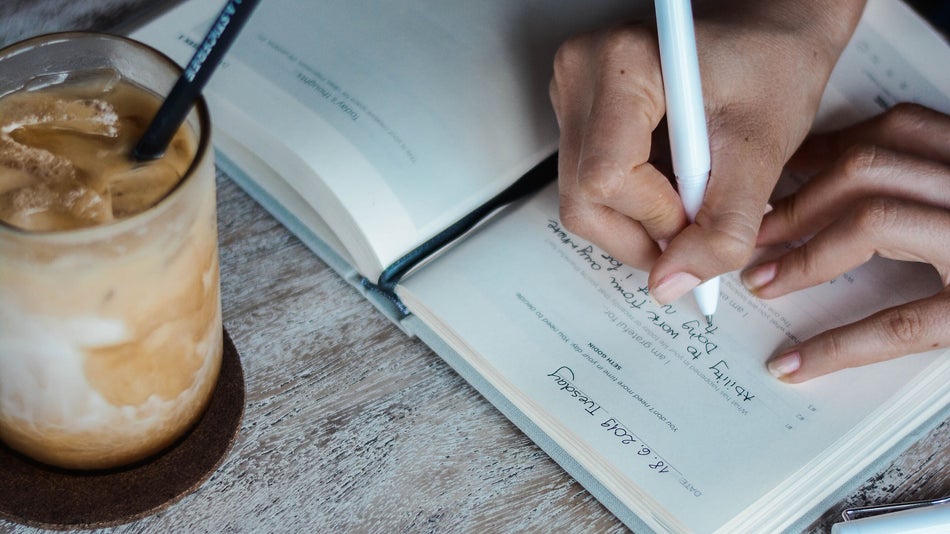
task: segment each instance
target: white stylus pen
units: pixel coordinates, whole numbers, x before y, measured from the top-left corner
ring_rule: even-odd
[[[678,186],[679,193],[688,219],[692,223],[703,201],[710,170],[710,153],[690,0],[655,0],[659,48],[666,103],[666,111],[674,173]],[[710,323],[719,299],[719,280],[718,276],[699,285],[693,292],[701,312]]]

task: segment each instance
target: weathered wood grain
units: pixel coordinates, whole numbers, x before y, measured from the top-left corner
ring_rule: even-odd
[[[227,178],[218,176],[223,309],[226,326],[241,354],[247,383],[246,409],[242,429],[233,450],[217,472],[195,493],[154,516],[109,530],[116,532],[447,532],[462,531],[623,532],[625,527],[418,340],[407,338]],[[808,532],[827,532],[844,506],[937,497],[950,493],[950,425],[946,422],[830,510]],[[148,0],[6,0],[0,3],[0,45],[49,30],[107,28],[154,4]],[[0,521],[1,532],[31,533],[39,530]]]

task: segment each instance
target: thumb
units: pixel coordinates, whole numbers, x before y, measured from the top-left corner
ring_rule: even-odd
[[[752,146],[744,136],[745,142],[726,143],[727,148],[712,152],[713,167],[703,203],[693,222],[666,245],[663,253],[655,263],[648,280],[651,295],[662,304],[674,301],[702,282],[721,274],[736,270],[746,265],[754,250],[759,226],[764,215],[768,199],[781,170],[783,156],[769,157],[768,152]]]

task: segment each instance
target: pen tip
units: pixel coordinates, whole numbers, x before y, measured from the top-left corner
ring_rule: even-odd
[[[707,322],[707,325],[711,326],[713,317],[712,315],[705,315],[705,318]]]

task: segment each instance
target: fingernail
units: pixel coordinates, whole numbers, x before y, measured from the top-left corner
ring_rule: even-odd
[[[657,243],[658,246],[662,253],[669,245],[669,240],[658,240]]]
[[[665,304],[675,300],[694,288],[699,285],[700,279],[688,273],[681,272],[670,274],[658,283],[655,287],[650,289],[650,295],[660,304]]]
[[[771,360],[767,363],[767,367],[770,373],[775,377],[781,379],[797,371],[801,366],[801,355],[796,351],[779,356]]]
[[[741,274],[741,279],[744,285],[749,291],[754,292],[760,289],[774,280],[777,272],[777,262],[769,262],[747,270]]]
[[[767,214],[771,212],[774,208],[772,204],[767,202],[765,206],[764,214]]]

